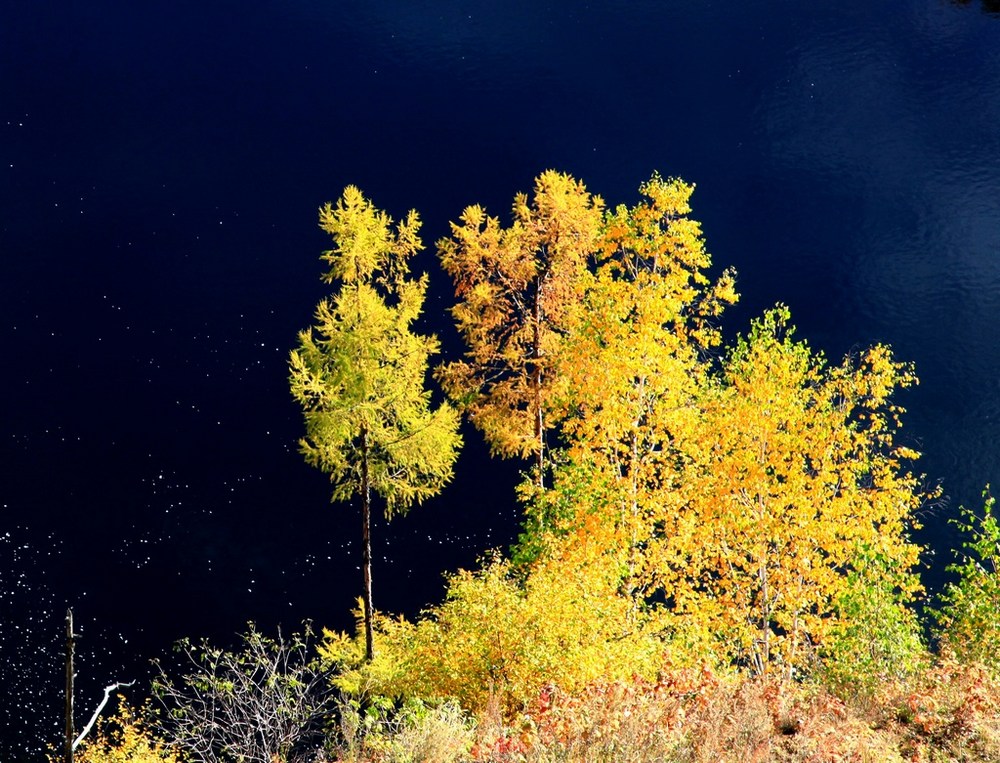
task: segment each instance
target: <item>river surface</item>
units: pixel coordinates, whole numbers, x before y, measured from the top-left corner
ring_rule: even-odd
[[[995,3],[849,0],[828,6],[798,0],[582,2],[191,0],[0,0],[0,708],[1,760],[34,752],[59,735],[62,617],[71,605],[83,634],[79,663],[81,720],[111,682],[145,675],[147,662],[184,634],[227,640],[251,618],[266,629],[303,621],[347,628],[358,586],[358,519],[350,507],[329,505],[327,485],[296,453],[300,416],[287,391],[287,354],[323,293],[316,209],[352,182],[395,217],[418,208],[429,244],[472,202],[504,215],[514,195],[547,167],[571,172],[612,204],[635,202],[637,186],[655,170],[697,183],[693,205],[718,268],[736,266],[743,300],[724,323],[730,337],[777,300],[789,304],[801,336],[833,358],[876,341],[917,365],[922,385],[906,394],[905,441],[926,453],[920,467],[948,498],[923,514],[929,584],[938,585],[954,539],[946,522],[959,504],[976,505],[985,482],[1000,483],[1000,65],[1000,23]],[[486,548],[507,546],[516,534],[515,464],[491,462],[471,431],[455,482],[440,498],[387,526],[376,523],[375,597],[378,608],[412,614],[441,595],[443,572],[471,564]],[[456,347],[443,313],[450,292],[429,251],[422,262],[434,280],[425,323]]]

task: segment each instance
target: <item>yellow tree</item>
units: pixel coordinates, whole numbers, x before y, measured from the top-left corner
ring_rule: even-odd
[[[702,395],[698,427],[689,438],[680,490],[684,508],[658,518],[658,536],[650,549],[658,582],[676,612],[704,633],[710,632],[727,641],[760,674],[780,665],[787,675],[807,660],[809,648],[821,645],[835,620],[836,603],[849,588],[849,575],[868,559],[879,559],[903,600],[914,594],[917,584],[911,573],[920,549],[907,536],[923,497],[917,480],[903,464],[919,454],[894,443],[902,410],[893,400],[893,392],[917,382],[909,366],[894,361],[889,350],[879,344],[833,368],[803,343],[792,341],[788,309],[779,306],[754,323],[748,338],[741,338],[725,360],[722,378]]]
[[[340,285],[336,293],[318,305],[315,325],[299,334],[299,347],[290,354],[290,387],[304,411],[306,435],[299,443],[307,462],[327,473],[333,486],[332,501],[344,501],[358,494],[361,500],[366,655],[370,659],[373,651],[370,517],[372,491],[384,498],[387,518],[439,492],[450,479],[460,443],[457,412],[446,403],[433,409],[425,384],[429,357],[439,350],[436,337],[416,335],[410,328],[422,309],[427,286],[426,274],[417,280],[408,279],[409,259],[422,248],[418,234],[420,223],[415,211],[394,228],[390,217],[373,206],[356,187],[349,186],[335,206],[327,204],[320,211],[320,227],[331,235],[335,246],[322,257],[330,266],[324,280]]]
[[[552,391],[556,379],[552,372],[553,358],[565,334],[569,316],[581,298],[589,255],[593,253],[601,223],[603,201],[587,192],[583,184],[562,173],[548,171],[536,178],[533,199],[522,193],[515,197],[512,224],[506,228],[477,205],[466,208],[459,223],[452,223],[450,236],[437,243],[442,264],[454,281],[458,302],[451,312],[468,347],[464,359],[443,365],[437,373],[448,395],[462,406],[475,426],[482,431],[494,453],[504,457],[535,457],[536,480],[541,486],[545,466],[546,432],[554,426]]]
[[[558,493],[541,497],[540,504],[570,500],[587,503],[587,513],[599,508],[606,514],[605,532],[616,531],[622,550],[628,553],[629,590],[637,583],[642,560],[639,550],[651,513],[674,501],[676,441],[697,419],[696,395],[706,366],[701,355],[721,341],[712,321],[735,297],[733,273],[727,271],[714,283],[704,274],[711,264],[698,222],[688,217],[693,186],[655,174],[639,187],[643,199],[632,208],[621,206],[606,215],[596,259],[596,272],[588,287],[557,361],[562,401],[568,414],[564,423],[569,462],[557,481]]]

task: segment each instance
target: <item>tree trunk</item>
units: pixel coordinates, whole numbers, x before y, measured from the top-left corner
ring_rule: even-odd
[[[769,581],[766,558],[761,560],[759,573],[760,577],[761,591],[760,634],[759,638],[760,662],[759,672],[762,676],[767,673],[770,665],[770,619],[771,615]]]
[[[770,624],[772,613],[771,593],[769,583],[768,561],[771,550],[768,542],[763,545],[758,562],[759,566],[760,595],[761,599],[760,608],[760,629],[759,636],[760,666],[759,671],[762,676],[769,672],[771,655],[771,631]],[[766,510],[763,498],[759,493],[757,497],[758,507],[757,519],[760,527],[765,527],[764,521]]]
[[[532,381],[534,400],[534,431],[536,446],[536,458],[537,480],[539,490],[544,489],[544,452],[545,448],[542,397],[542,367],[541,334],[542,308],[541,304],[543,282],[539,277],[536,292],[534,309],[533,344],[532,348],[534,364],[532,375]]]
[[[373,614],[371,560],[370,518],[371,510],[371,491],[369,469],[368,444],[368,431],[362,430],[362,474],[361,497],[362,519],[362,535],[363,600],[365,632],[365,661],[370,662],[374,657],[373,636]]]

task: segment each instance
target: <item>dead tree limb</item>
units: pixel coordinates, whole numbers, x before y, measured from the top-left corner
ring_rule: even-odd
[[[76,739],[72,742],[72,749],[75,750],[91,730],[109,700],[111,693],[123,687],[132,687],[135,683],[134,680],[129,682],[117,682],[109,686],[105,687],[103,698],[90,719]]]

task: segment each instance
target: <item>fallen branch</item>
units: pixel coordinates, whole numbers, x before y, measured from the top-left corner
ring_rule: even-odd
[[[72,744],[72,749],[75,750],[86,736],[91,730],[109,700],[111,693],[122,687],[132,687],[135,683],[134,680],[129,682],[118,682],[109,686],[104,689],[104,696],[91,718],[84,728]]]

